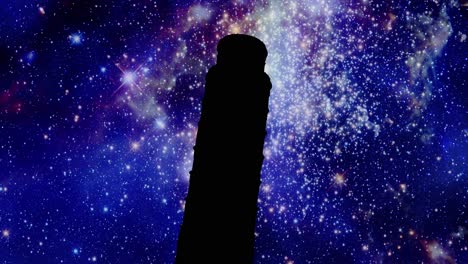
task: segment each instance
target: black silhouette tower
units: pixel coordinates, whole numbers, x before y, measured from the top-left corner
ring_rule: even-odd
[[[185,213],[179,236],[176,260],[176,264],[193,263],[252,263],[253,259],[257,203],[260,181],[260,175],[263,159],[263,151],[271,83],[269,77],[264,71],[267,49],[259,39],[247,35],[235,34],[224,37],[218,44],[217,64],[210,69],[206,77],[205,95],[202,102],[202,113],[199,122],[192,169],[188,194],[186,198]]]

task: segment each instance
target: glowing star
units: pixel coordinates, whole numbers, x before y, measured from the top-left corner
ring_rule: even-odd
[[[125,85],[131,87],[137,87],[141,92],[141,89],[137,83],[138,72],[140,71],[143,65],[140,65],[136,70],[132,71],[127,71],[123,69],[120,65],[121,64],[115,63],[116,67],[122,72],[121,81],[121,85],[112,93],[114,94],[118,91]]]
[[[131,148],[134,152],[135,151],[139,150],[140,146],[140,143],[138,142],[132,142],[131,144]]]
[[[403,183],[401,185],[400,183],[400,188],[403,193],[405,193],[407,190],[407,185]]]
[[[3,231],[2,229],[2,236],[6,238],[8,238],[10,235],[10,231],[8,229],[4,229]]]
[[[262,191],[266,193],[269,193],[271,190],[271,186],[267,184],[266,184],[262,187]]]
[[[335,176],[334,180],[336,184],[340,185],[344,184],[344,175],[342,174],[337,173]]]
[[[78,32],[79,33],[74,33],[70,35],[69,35],[68,39],[69,38],[71,45],[78,46],[76,45],[81,45],[83,40],[83,38],[82,34]]]
[[[39,12],[41,15],[45,15],[45,9],[43,7],[39,7]]]
[[[343,173],[336,173],[333,178],[334,183],[335,185],[340,187],[344,185],[345,185],[346,177],[345,179],[345,174]]]
[[[342,173],[335,173],[332,178],[333,183],[332,184],[330,187],[335,186],[340,187],[340,188],[346,185],[346,175],[348,171],[348,170]]]
[[[135,84],[136,77],[137,77],[135,73],[133,72],[124,72],[123,76],[122,77],[122,78],[124,84],[133,85]]]

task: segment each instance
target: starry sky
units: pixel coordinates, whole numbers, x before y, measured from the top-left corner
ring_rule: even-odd
[[[468,2],[464,0],[316,0],[228,1],[82,0],[1,0],[0,18],[0,263],[173,263],[182,218],[206,72],[216,61],[216,43],[225,35],[235,33],[249,34],[264,40],[269,52],[266,69],[274,85],[271,92],[256,234],[256,263],[468,263],[468,182],[465,163],[467,150]]]

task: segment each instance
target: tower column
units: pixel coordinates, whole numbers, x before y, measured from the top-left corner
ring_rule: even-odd
[[[258,39],[247,35],[233,34],[220,39],[217,49],[218,53],[217,64],[210,69],[206,77],[205,93],[202,104],[202,114],[199,122],[193,162],[188,193],[186,200],[184,217],[179,236],[176,263],[252,263],[254,251],[254,235],[260,179],[263,158],[263,150],[271,82],[264,69],[267,52],[265,45]]]

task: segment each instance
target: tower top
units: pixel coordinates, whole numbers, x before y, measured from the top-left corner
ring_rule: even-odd
[[[234,34],[223,37],[219,42],[217,48],[218,55],[217,58],[217,64],[221,66],[232,68],[237,68],[238,70],[249,69],[264,69],[265,61],[268,54],[265,44],[259,39],[249,35],[239,34]]]

